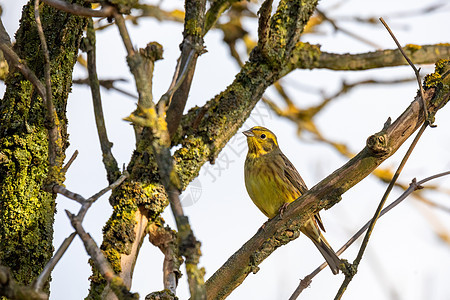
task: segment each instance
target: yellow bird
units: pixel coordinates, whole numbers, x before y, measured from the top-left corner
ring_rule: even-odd
[[[242,133],[247,137],[248,148],[249,148],[244,167],[245,177],[245,183],[248,194],[256,206],[269,218],[273,218],[289,204],[306,192],[307,188],[299,173],[280,149],[275,134],[265,128],[260,126],[256,126]],[[300,230],[314,243],[325,259],[334,274],[339,272],[339,264],[342,263],[321,233],[320,228],[325,231],[319,214],[317,213],[308,220]]]

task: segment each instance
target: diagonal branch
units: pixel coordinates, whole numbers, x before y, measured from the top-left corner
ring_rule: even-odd
[[[401,162],[389,184],[382,198],[370,223],[367,231],[357,256],[352,265],[351,266],[351,272],[345,272],[345,278],[341,286],[336,295],[335,299],[341,299],[343,294],[356,273],[359,264],[361,260],[367,246],[375,225],[381,214],[382,209],[400,174],[402,170],[410,156],[417,143],[425,130],[429,124],[426,120],[421,127]],[[424,100],[421,95],[420,99]],[[423,109],[424,113],[427,110]]]
[[[87,199],[80,195],[76,193],[69,191],[65,187],[57,185],[53,186],[53,192],[61,194],[65,196],[70,199],[74,200],[78,202],[82,205],[78,213],[74,218],[76,218],[76,222],[80,223],[80,227],[87,211],[96,200],[97,200],[107,192],[119,186],[130,175],[126,172],[119,177],[116,181]],[[65,239],[56,252],[33,283],[33,288],[37,291],[41,290],[44,284],[48,279],[52,271],[64,254],[72,242],[76,234],[75,232]]]
[[[22,61],[12,48],[9,36],[4,27],[1,18],[0,21],[0,49],[4,54],[10,68],[13,66],[17,68],[22,74],[28,80],[35,86],[40,96],[44,99],[46,96],[46,91],[44,86],[42,83],[37,77],[33,71],[26,65]]]
[[[376,167],[393,154],[405,141],[425,120],[419,95],[394,123],[386,123],[382,131],[373,135],[368,138],[366,147],[352,159],[343,166],[334,172],[288,206],[282,218],[274,218],[265,224],[265,230],[257,233],[234,254],[207,280],[207,295],[209,299],[224,298],[243,282],[250,272],[257,272],[259,264],[277,248],[296,238],[300,227],[311,215],[324,208],[328,208],[339,202],[341,195],[371,173]],[[429,112],[433,114],[449,101],[444,91],[449,88],[448,83],[450,74],[444,72],[450,68],[448,61],[445,66],[441,66],[436,70],[445,77],[438,83],[443,85],[442,89],[436,86],[430,88],[425,91],[425,97]]]
[[[131,293],[125,285],[123,281],[119,276],[115,275],[115,273],[103,254],[95,242],[89,234],[85,232],[80,220],[75,216],[66,210],[67,215],[71,221],[72,225],[83,242],[86,250],[100,272],[103,277],[107,280],[111,288],[120,300],[135,300],[139,299],[139,295]]]
[[[414,178],[408,188],[403,192],[401,196],[394,201],[381,211],[379,218],[381,217],[391,210],[399,204],[415,191],[421,189],[423,184],[434,179],[445,176],[450,175],[450,171],[440,173],[426,178],[418,182]],[[297,299],[300,294],[304,289],[310,285],[312,279],[322,270],[328,266],[324,261],[324,263],[302,279],[299,285],[289,299],[289,300],[293,300]],[[368,229],[372,221],[372,218],[352,236],[336,253],[338,255],[342,254],[346,250]]]

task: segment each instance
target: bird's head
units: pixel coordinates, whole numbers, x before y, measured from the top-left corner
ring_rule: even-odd
[[[249,149],[248,154],[257,157],[269,153],[278,148],[278,143],[275,134],[268,129],[260,126],[256,126],[242,133],[247,137],[247,141]]]

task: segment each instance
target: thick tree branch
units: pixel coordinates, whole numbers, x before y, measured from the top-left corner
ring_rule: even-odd
[[[226,144],[234,135],[248,117],[254,107],[268,87],[285,75],[284,71],[292,64],[290,60],[285,58],[291,56],[295,49],[288,50],[288,45],[295,45],[299,40],[299,34],[314,10],[317,1],[311,0],[303,2],[297,1],[280,2],[277,12],[271,17],[276,19],[276,24],[270,28],[271,38],[267,40],[269,52],[263,55],[256,47],[252,52],[249,59],[236,76],[235,80],[221,93],[209,101],[201,108],[193,108],[183,118],[181,135],[174,136],[173,144],[181,144],[182,148],[175,152],[176,169],[184,187],[197,176],[202,165],[208,161],[212,162]],[[295,15],[295,17],[284,20],[282,14]],[[314,58],[306,57],[301,57],[308,61]],[[268,55],[274,59],[267,59]]]
[[[320,68],[324,68],[332,70],[364,70],[378,68],[397,66],[406,65],[407,63],[401,53],[398,52],[396,48],[392,50],[383,50],[372,52],[356,54],[340,54],[321,52],[316,65],[313,67]],[[424,45],[423,46],[410,44],[402,48],[408,57],[417,64],[430,64],[442,58],[446,58],[450,57],[450,44]],[[305,68],[298,64],[297,68]]]
[[[259,264],[277,248],[298,237],[300,227],[312,213],[316,213],[321,209],[330,207],[340,201],[340,196],[369,174],[382,162],[392,155],[413,132],[424,122],[423,111],[419,95],[398,119],[393,124],[387,123],[382,131],[369,137],[367,141],[367,145],[361,152],[339,169],[334,172],[288,206],[282,219],[275,218],[266,223],[265,230],[260,231],[247,242],[218,270],[207,280],[207,291],[208,299],[221,299],[225,297],[241,284],[250,272],[257,272]],[[448,102],[450,75],[447,71],[450,67],[448,61],[440,61],[437,65],[436,70],[439,75],[444,77],[431,87],[431,79],[437,76],[431,76],[425,79],[426,84],[428,88],[425,92],[426,101],[430,114],[434,114]]]
[[[37,32],[33,1],[29,1],[23,8],[19,28],[15,35],[16,42],[13,47],[19,65],[9,64],[9,73],[5,81],[6,90],[0,105],[1,109],[0,122],[2,129],[0,133],[0,150],[2,158],[0,181],[0,237],[0,261],[9,267],[16,281],[26,285],[40,274],[47,261],[52,257],[53,249],[52,241],[55,207],[54,194],[43,191],[42,187],[52,182],[63,183],[65,174],[61,170],[67,144],[66,109],[67,99],[71,84],[72,74],[82,32],[87,24],[83,18],[62,12],[43,4],[39,5],[40,20],[42,24]],[[50,124],[45,116],[46,108],[40,97],[45,100],[47,93],[40,80],[44,81],[45,68],[44,61],[45,51],[41,50],[41,38],[44,31],[48,49],[47,70],[51,69],[51,84],[53,88],[48,94],[52,94],[54,108],[50,112],[59,124]],[[58,127],[57,149],[56,162],[49,166],[49,151],[48,130],[55,125]],[[14,158],[15,153],[22,153],[25,160],[19,161]],[[28,66],[28,75],[35,74],[33,81],[24,71],[24,65]],[[2,34],[0,44],[4,45],[8,38]],[[85,3],[81,0],[71,0],[71,3]],[[48,290],[48,280],[42,289]],[[60,47],[63,40],[64,47]]]

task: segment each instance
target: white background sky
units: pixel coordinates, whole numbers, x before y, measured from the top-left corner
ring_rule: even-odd
[[[448,233],[450,229],[450,214],[426,206],[411,197],[378,222],[358,272],[343,299],[450,299],[450,245],[442,242],[430,225],[431,219]],[[195,234],[202,243],[203,254],[200,264],[206,268],[206,279],[253,235],[266,220],[249,198],[244,186],[243,167],[247,147],[241,130],[220,155],[215,165],[205,165],[196,181],[201,193],[194,204],[184,206]],[[380,130],[388,117],[396,118],[409,105],[416,93],[417,85],[413,82],[394,86],[360,87],[333,102],[319,116],[317,124],[327,137],[347,144],[354,153],[364,148],[366,137]],[[320,1],[320,7],[332,17],[338,16],[385,17],[401,43],[428,44],[449,42],[450,8],[448,4],[433,14],[392,18],[388,16],[417,10],[423,7],[423,1],[355,1],[344,1],[340,7],[332,7],[338,1]],[[288,299],[300,280],[324,261],[309,239],[302,237],[277,250],[260,265],[261,270],[255,275],[251,274],[228,299]],[[94,121],[90,92],[87,87],[74,86],[68,104],[70,146],[67,152],[69,158],[76,149],[81,152],[67,174],[66,188],[88,197],[107,185]],[[297,168],[308,186],[313,186],[347,161],[329,147],[312,142],[308,133],[298,140],[294,124],[277,117],[260,102],[242,130],[258,124],[268,127],[277,134],[281,148]],[[331,209],[321,213],[327,231],[324,236],[336,250],[373,215],[386,186],[374,177],[369,177],[343,195],[342,201]],[[205,42],[208,52],[200,57],[187,106],[202,105],[229,85],[239,69],[222,43],[222,33],[212,30],[206,35]],[[288,91],[298,106],[307,107],[319,102],[321,97],[304,91],[310,88],[322,90],[328,96],[338,90],[343,79],[352,82],[365,78],[401,78],[414,75],[408,66],[371,71],[347,72],[298,70],[283,80],[290,83]],[[437,128],[427,130],[401,175],[400,182],[409,183],[414,176],[419,179],[450,169],[449,148],[450,112],[446,106],[436,117]],[[144,47],[149,41],[157,41],[164,46],[164,60],[155,63],[154,94],[157,100],[168,88],[179,52],[178,46],[182,39],[182,24],[141,19],[139,26],[128,25],[133,43],[137,47]],[[50,299],[83,299],[88,292],[90,270],[87,253],[77,237],[53,273]],[[103,103],[109,137],[114,144],[113,152],[120,165],[129,163],[134,143],[132,127],[122,119],[135,109],[135,101],[118,93],[102,90]],[[101,79],[124,78],[129,82],[119,86],[134,93],[134,84],[125,61],[126,54],[115,25],[97,35],[98,72]],[[135,271],[132,292],[139,292],[142,300],[150,292],[163,289],[162,276],[162,254],[146,240],[141,250]],[[341,33],[333,34],[332,26],[322,26],[322,34],[306,35],[302,41],[322,44],[322,50],[341,53],[358,53],[376,50]],[[332,299],[343,281],[344,275],[333,276],[328,268],[316,277],[299,299]],[[111,213],[107,194],[89,210],[83,225],[100,246],[102,239],[102,228]],[[395,48],[394,43],[382,25],[372,26],[342,22],[342,26],[370,40],[384,48]],[[78,211],[78,204],[58,196],[54,246],[58,246],[73,231],[63,210]],[[12,37],[18,27],[21,8],[25,1],[2,1],[4,26]],[[383,163],[382,167],[396,168],[411,141],[409,140],[393,157]],[[450,208],[449,195],[431,192],[424,193],[430,199]],[[189,298],[185,275],[181,278],[178,294],[181,299]],[[355,244],[341,256],[352,262],[359,248]],[[81,66],[75,66],[74,78],[84,78],[88,74]],[[253,35],[256,31],[256,22],[250,19],[244,26]],[[449,190],[450,182],[448,178],[431,182]],[[162,7],[182,7],[183,1],[166,1]],[[175,229],[171,212],[164,212],[165,221]],[[422,75],[432,72],[434,66],[423,66]],[[401,192],[395,189],[389,199],[395,199]],[[193,195],[193,189],[188,189],[185,195]],[[1,82],[0,91],[2,95],[5,87]],[[266,95],[276,95],[269,90]]]

